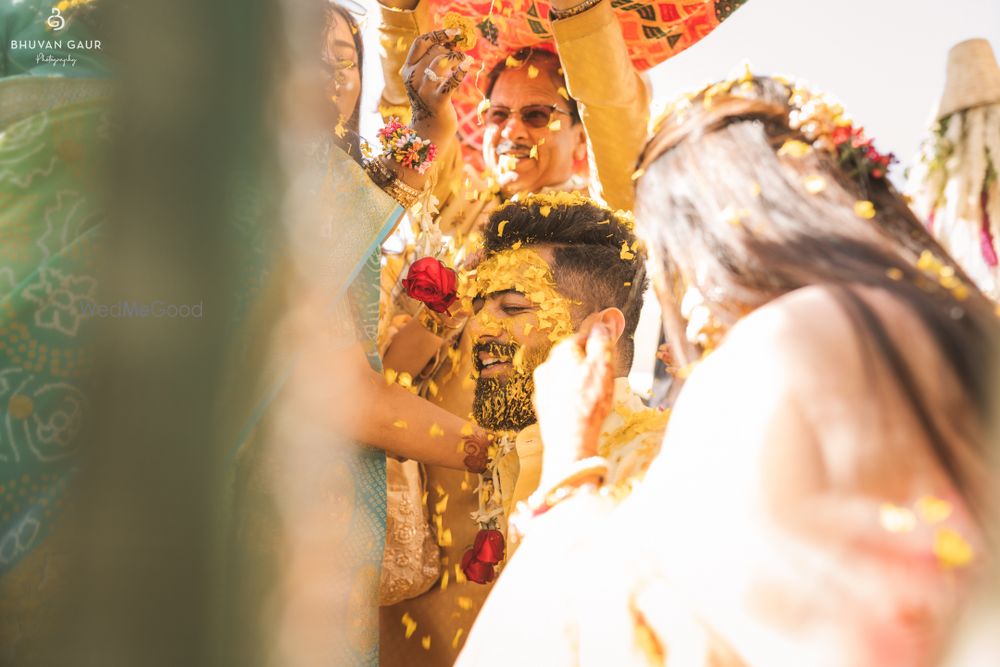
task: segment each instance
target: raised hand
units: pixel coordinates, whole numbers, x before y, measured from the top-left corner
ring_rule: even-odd
[[[535,388],[534,403],[544,446],[543,463],[543,478],[557,479],[560,472],[578,460],[597,455],[601,428],[612,407],[614,380],[612,361],[612,338],[603,324],[595,323],[589,331],[583,330],[555,346],[546,361],[534,371]]]
[[[451,96],[461,83],[470,68],[471,59],[455,49],[455,39],[461,32],[455,29],[433,31],[420,36],[414,41],[401,72],[413,112],[412,126],[424,137],[436,143],[442,143],[453,139],[457,126],[457,118],[451,102]]]

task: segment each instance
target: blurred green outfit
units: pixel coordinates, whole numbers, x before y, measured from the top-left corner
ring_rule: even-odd
[[[79,438],[86,414],[87,379],[93,359],[94,317],[87,315],[97,296],[97,258],[103,219],[93,180],[108,133],[106,69],[99,63],[100,51],[49,47],[41,42],[93,41],[89,25],[70,19],[58,33],[45,26],[53,4],[30,0],[0,4],[0,229],[0,620],[0,664],[29,659],[32,637],[40,637],[67,559],[56,522],[77,463]],[[76,64],[47,62],[71,55]]]

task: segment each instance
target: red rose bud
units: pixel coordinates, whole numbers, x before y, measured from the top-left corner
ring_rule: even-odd
[[[408,296],[425,304],[433,311],[443,313],[457,300],[457,275],[455,271],[447,267],[437,259],[430,257],[426,257],[414,262],[410,267],[407,276],[402,282]]]
[[[481,584],[486,584],[492,581],[495,575],[493,564],[482,562],[476,559],[476,554],[473,549],[469,549],[464,553],[461,563],[461,568],[468,580]]]
[[[476,537],[473,548],[477,559],[482,562],[492,564],[498,563],[504,558],[505,552],[505,542],[503,534],[497,530],[480,530]]]

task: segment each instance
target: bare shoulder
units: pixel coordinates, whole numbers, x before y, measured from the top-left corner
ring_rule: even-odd
[[[857,358],[860,352],[859,341],[865,334],[859,330],[860,321],[852,315],[841,291],[838,295],[838,288],[822,286],[809,286],[789,293],[763,306],[743,319],[732,329],[723,346],[732,354],[747,354],[748,348],[768,357],[768,363],[805,365],[814,369],[818,365],[839,367],[846,361]],[[892,338],[921,336],[919,321],[910,309],[895,296],[886,290],[853,285],[849,290],[874,313]]]

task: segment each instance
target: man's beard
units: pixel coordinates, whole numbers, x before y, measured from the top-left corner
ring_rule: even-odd
[[[523,367],[501,377],[477,377],[473,405],[473,416],[477,424],[487,429],[495,431],[520,431],[537,421],[532,401],[534,390],[533,371],[547,356],[550,347],[539,350],[525,350]],[[486,352],[505,360],[512,360],[519,347],[514,344],[491,343],[476,345],[473,349],[475,367],[481,371],[479,352]]]

